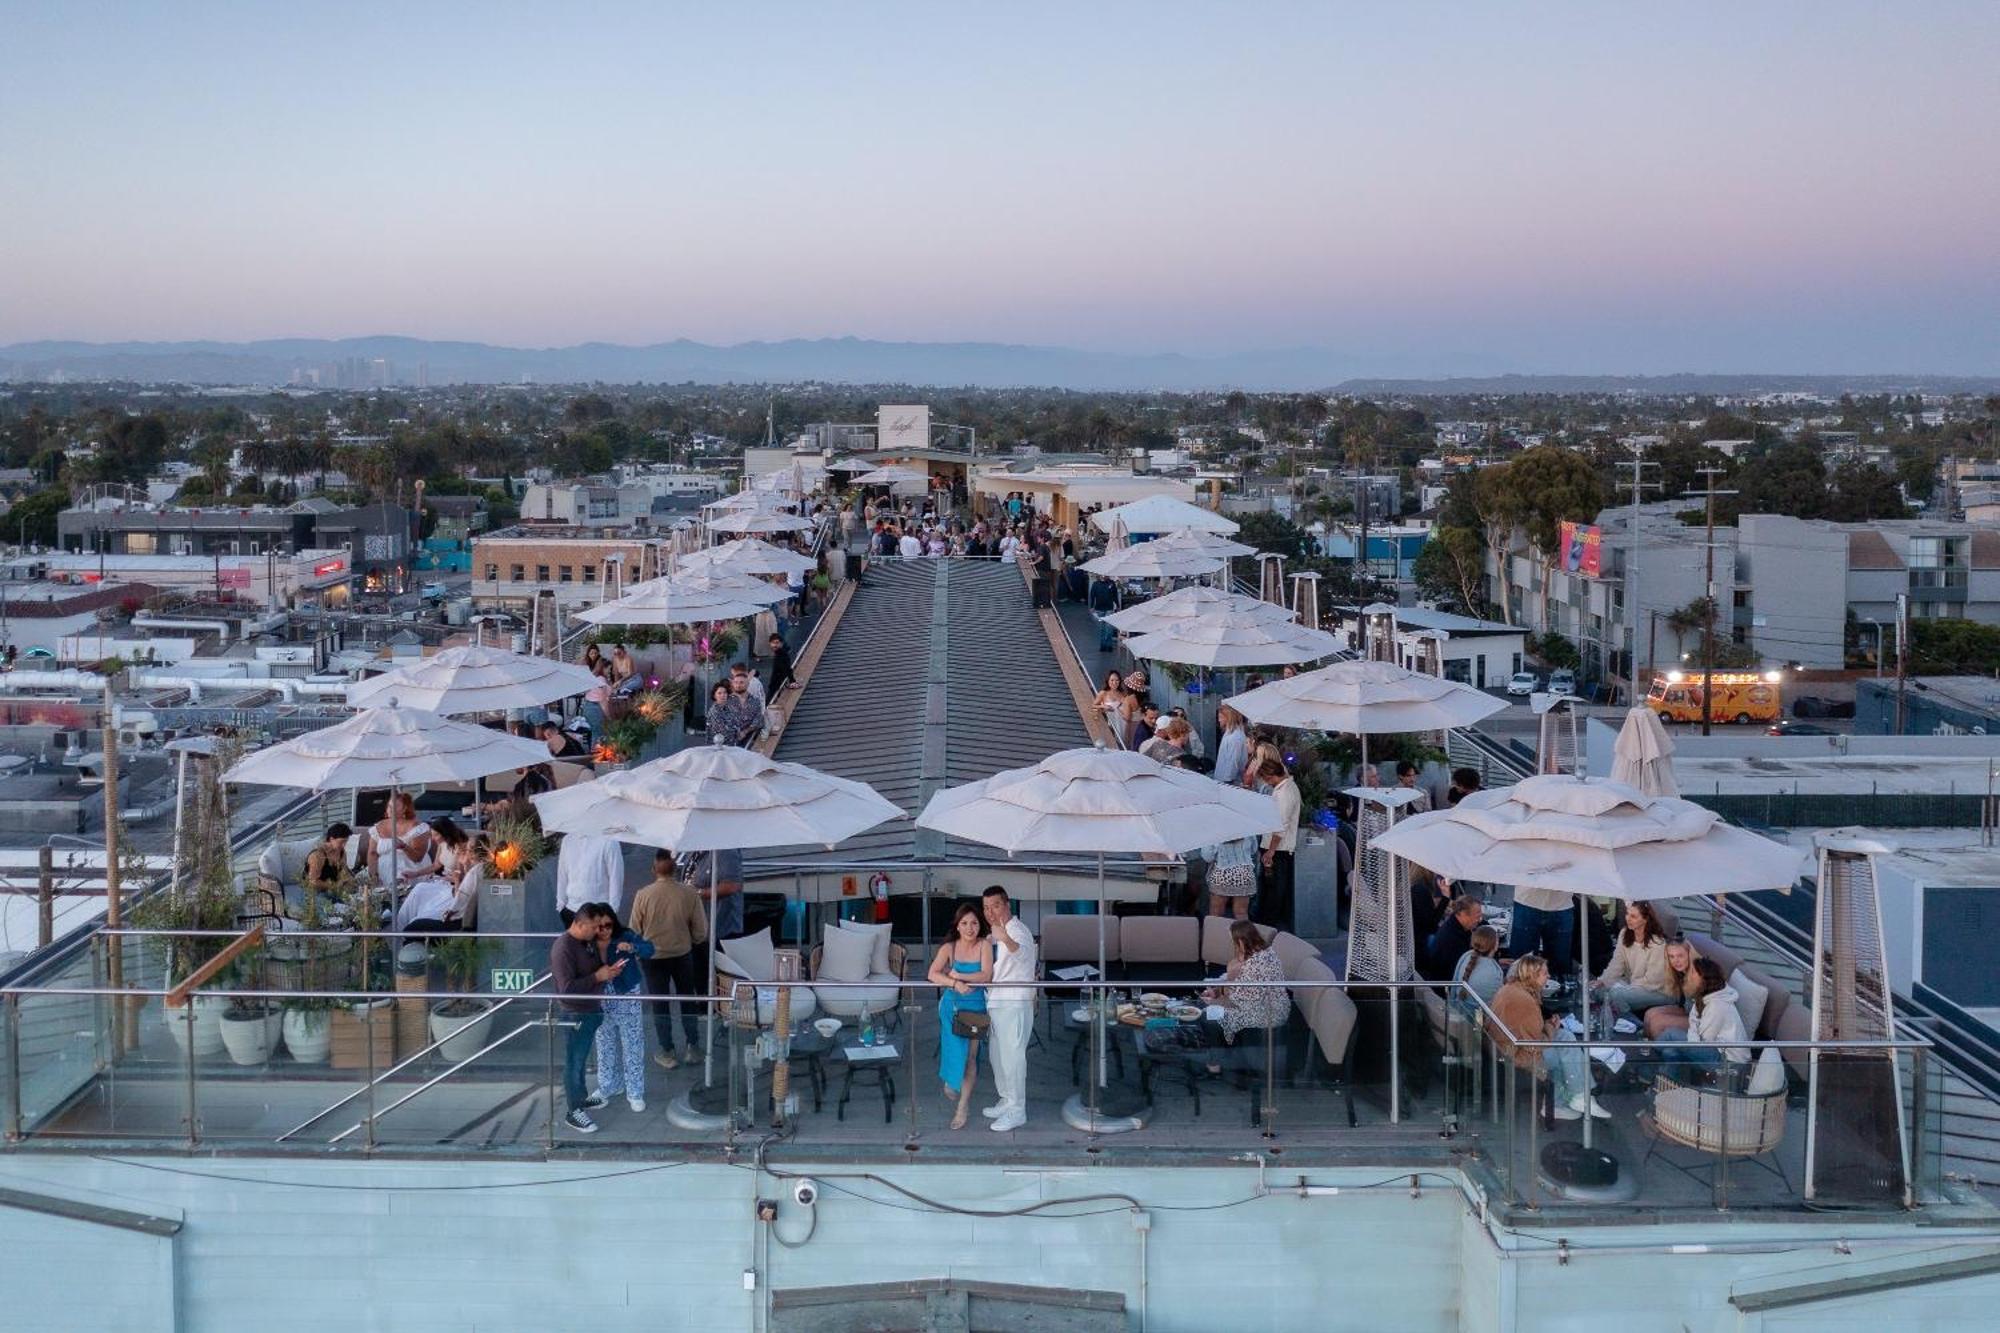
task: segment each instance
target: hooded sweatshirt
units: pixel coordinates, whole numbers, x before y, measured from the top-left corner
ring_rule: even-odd
[[[1737,1006],[1738,993],[1731,986],[1725,986],[1704,995],[1690,1007],[1690,1024],[1687,1041],[1703,1043],[1719,1043],[1749,1040],[1746,1028]],[[1723,1046],[1723,1055],[1729,1061],[1743,1063],[1751,1060],[1751,1052],[1746,1046]]]

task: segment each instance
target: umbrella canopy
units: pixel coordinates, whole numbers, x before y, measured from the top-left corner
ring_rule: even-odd
[[[1188,620],[1128,640],[1127,648],[1135,657],[1213,668],[1270,666],[1309,661],[1327,657],[1340,650],[1341,645],[1333,635],[1301,626],[1287,619],[1256,620],[1210,616]]]
[[[577,612],[576,619],[585,623],[655,626],[704,623],[752,617],[766,609],[769,603],[761,598],[750,600],[738,591],[716,587],[709,580],[704,587],[683,579],[666,578],[649,581],[636,586],[618,599]]]
[[[858,485],[891,485],[929,481],[929,474],[925,471],[900,465],[892,464],[866,471],[853,479]]]
[[[832,845],[905,812],[865,784],[824,774],[807,766],[775,760],[735,746],[695,746],[636,768],[532,797],[546,830],[557,832],[583,831],[682,853],[803,844]]]
[[[1372,846],[1420,865],[1441,876],[1637,901],[1697,894],[1789,888],[1804,870],[1804,853],[1721,821],[1715,813],[1678,797],[1649,797],[1628,784],[1558,775],[1528,777],[1511,788],[1469,794],[1451,809],[1413,816],[1374,838]]]
[[[1507,703],[1470,686],[1381,661],[1352,659],[1271,683],[1225,700],[1249,721],[1281,727],[1361,734],[1375,734],[1443,730],[1470,725],[1505,709]]]
[[[744,602],[768,605],[787,599],[790,591],[761,577],[724,569],[698,566],[691,569],[682,569],[666,577],[633,585],[625,595],[638,594],[659,586],[670,592],[694,595],[730,597]]]
[[[746,576],[784,575],[796,572],[811,572],[817,568],[817,562],[808,556],[752,537],[744,537],[707,548],[677,559],[676,571],[682,573],[709,572]]]
[[[708,524],[712,531],[745,534],[753,534],[812,531],[815,526],[813,522],[781,510],[739,509],[725,511],[709,519]]]
[[[1121,522],[1127,532],[1146,534],[1188,529],[1227,534],[1238,532],[1239,524],[1213,511],[1170,496],[1153,495],[1128,504],[1100,511],[1092,516],[1092,521],[1099,529],[1108,533],[1112,522]]]
[[[1123,633],[1144,634],[1167,629],[1174,625],[1219,614],[1230,618],[1258,622],[1291,621],[1291,614],[1282,607],[1252,597],[1203,586],[1188,586],[1103,616],[1105,622]]]
[[[982,780],[936,793],[916,819],[917,826],[1009,851],[1178,854],[1197,847],[1271,832],[1280,823],[1276,803],[1270,796],[1224,785],[1193,771],[1169,767],[1132,752],[1079,747],[1057,753],[1032,766],[1000,772]]]
[[[858,473],[871,471],[877,469],[878,463],[874,460],[857,457],[850,457],[834,462],[828,466],[828,471],[847,473]]]
[[[1675,747],[1659,717],[1650,708],[1639,706],[1631,709],[1615,741],[1611,779],[1631,785],[1649,796],[1679,796],[1671,758]]]
[[[1227,558],[1256,555],[1258,548],[1234,541],[1215,533],[1190,529],[1180,529],[1154,539],[1154,543],[1165,548]]]
[[[399,786],[472,780],[549,761],[546,744],[412,707],[370,708],[342,722],[262,749],[240,760],[223,775],[226,782],[290,787],[315,791]]]
[[[707,511],[751,510],[756,511],[782,511],[794,507],[795,501],[766,490],[760,490],[753,487],[703,504],[702,508]]]
[[[597,682],[593,672],[581,666],[482,645],[468,645],[447,649],[412,664],[357,683],[347,690],[348,704],[357,707],[394,705],[448,715],[537,707],[588,691]]]
[[[1227,562],[1225,557],[1173,545],[1164,540],[1140,543],[1107,553],[1083,564],[1082,568],[1087,572],[1118,579],[1179,578],[1207,575],[1223,569]]]

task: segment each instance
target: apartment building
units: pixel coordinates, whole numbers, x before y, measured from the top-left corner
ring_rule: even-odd
[[[550,591],[565,607],[595,604],[623,587],[664,572],[663,537],[652,529],[613,531],[593,525],[520,525],[477,535],[472,539],[470,594],[478,604],[526,608],[540,591]]]

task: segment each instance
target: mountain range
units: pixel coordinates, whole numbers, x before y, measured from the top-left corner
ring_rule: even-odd
[[[1291,348],[1207,358],[1170,354],[1133,355],[993,342],[901,342],[842,337],[715,345],[686,340],[640,345],[591,342],[556,348],[514,348],[483,343],[382,336],[344,339],[281,339],[257,341],[115,342],[32,341],[0,346],[0,381],[114,381],[277,387],[318,377],[326,387],[358,382],[337,374],[343,363],[385,361],[394,383],[460,384],[689,383],[833,383],[1120,391],[1329,390],[1398,395],[1617,392],[1715,394],[1782,390],[1878,392],[1907,389],[1990,393],[2000,380],[1920,375],[1488,375],[1469,363],[1462,378],[1359,379],[1362,358],[1314,348]]]

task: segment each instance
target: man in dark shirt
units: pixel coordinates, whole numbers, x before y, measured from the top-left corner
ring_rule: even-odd
[[[771,662],[765,693],[767,703],[775,701],[781,691],[794,680],[792,654],[782,635],[774,633],[769,636],[768,643]]]
[[[554,940],[550,954],[550,971],[564,1021],[574,1025],[566,1029],[564,1086],[568,1109],[564,1123],[580,1133],[594,1133],[598,1128],[587,1112],[604,1104],[603,1099],[586,1093],[585,1070],[603,1014],[600,997],[607,982],[618,976],[628,961],[606,964],[598,944],[599,924],[611,916],[610,908],[601,903],[587,903],[577,911],[565,932]]]
[[[564,731],[558,722],[544,721],[539,727],[541,738],[546,744],[553,759],[588,762],[591,752],[578,738]]]
[[[1432,936],[1420,967],[1420,973],[1426,980],[1443,981],[1449,980],[1458,961],[1470,946],[1471,932],[1481,924],[1483,914],[1478,899],[1462,896],[1452,900],[1447,913]]]

